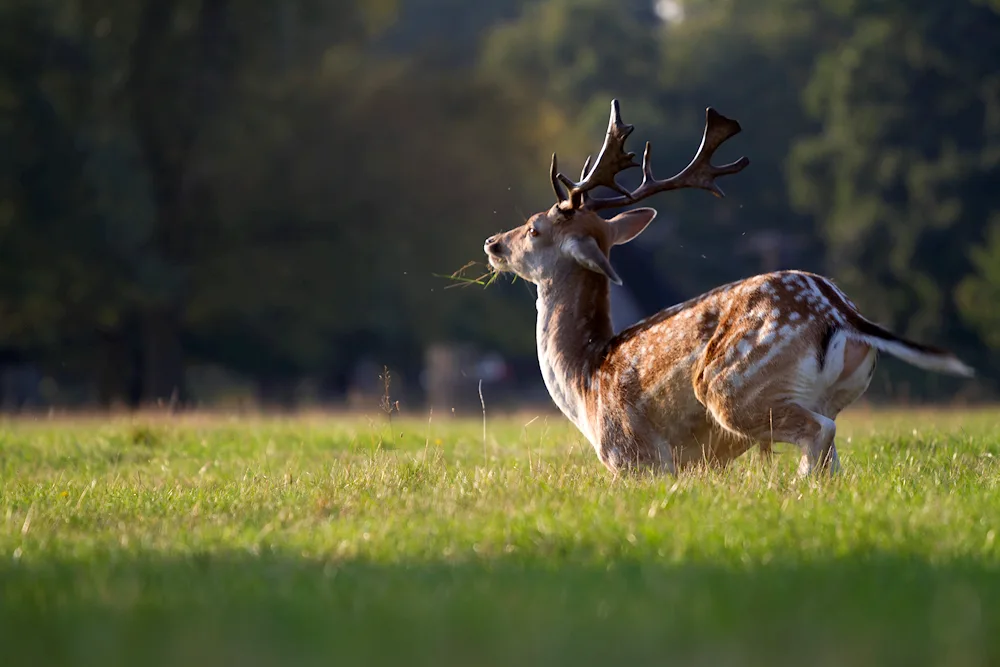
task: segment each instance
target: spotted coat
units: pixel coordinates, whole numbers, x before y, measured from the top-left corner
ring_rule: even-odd
[[[828,455],[839,466],[832,442],[835,416],[867,390],[875,367],[877,351],[858,328],[866,323],[851,300],[828,278],[801,271],[780,271],[733,282],[660,312],[611,337],[607,281],[590,273],[557,289],[539,285],[538,352],[544,380],[555,402],[593,445],[601,461],[611,470],[651,468],[673,472],[701,463],[725,465],[758,443],[769,453],[771,442],[791,442],[806,446],[817,439],[831,440]],[[805,451],[800,469],[805,473],[816,464],[815,456]]]

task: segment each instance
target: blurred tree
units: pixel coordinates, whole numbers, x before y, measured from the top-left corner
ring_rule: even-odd
[[[465,0],[400,0],[397,19],[376,41],[377,48],[393,54],[411,57],[417,54],[426,65],[438,68],[463,68],[475,60],[485,36],[499,25],[516,18],[524,8],[538,0],[491,0],[487,2],[469,2]]]
[[[94,92],[88,83],[98,64],[45,3],[8,1],[0,5],[0,45],[3,66],[0,70],[0,136],[4,146],[0,163],[3,174],[0,196],[0,346],[18,350],[20,357],[72,375],[90,372],[94,348],[100,345],[98,330],[116,318],[118,308],[126,296],[120,280],[122,268],[107,246],[99,218],[97,194],[87,178],[87,129]]]
[[[983,305],[994,296],[997,240],[982,234],[995,209],[982,192],[996,175],[999,84],[991,68],[998,2],[963,1],[947,12],[928,2],[890,2],[867,8],[844,0],[682,0],[502,0],[485,4],[441,0],[297,0],[276,4],[205,0],[0,0],[0,359],[27,359],[65,383],[76,382],[106,403],[185,399],[185,367],[213,363],[257,382],[261,398],[288,404],[304,376],[342,385],[350,367],[367,357],[407,383],[421,371],[422,351],[431,341],[472,341],[516,355],[532,355],[532,304],[520,282],[483,290],[437,278],[482,257],[481,240],[552,203],[546,167],[553,149],[570,175],[600,146],[611,97],[621,98],[626,121],[637,125],[634,151],[650,138],[657,174],[679,170],[697,147],[706,105],[739,119],[746,130],[718,159],[749,155],[753,166],[724,185],[729,198],[721,203],[695,191],[653,201],[663,217],[642,239],[677,292],[685,296],[754,272],[788,266],[821,269],[824,260],[874,314],[950,345],[981,347],[995,326]],[[789,210],[788,181],[798,206]],[[636,169],[621,180],[635,186]]]
[[[509,346],[510,330],[498,330],[481,317],[473,325],[461,324],[484,304],[468,291],[441,292],[449,283],[433,278],[476,258],[496,210],[517,200],[517,148],[509,108],[493,103],[490,87],[421,70],[418,62],[372,55],[371,44],[393,21],[395,3],[302,1],[272,8],[235,5],[221,1],[148,0],[143,2],[34,3],[4,0],[3,140],[6,144],[0,226],[5,261],[0,272],[1,344],[25,350],[33,360],[64,368],[78,351],[80,370],[101,378],[102,400],[125,395],[134,403],[162,400],[184,390],[184,368],[189,359],[218,363],[261,380],[263,386],[287,383],[314,369],[352,363],[363,350],[419,365],[422,342],[448,331],[463,331]]]
[[[679,15],[666,14],[661,27],[662,54],[657,81],[660,88],[662,138],[653,141],[662,174],[680,169],[698,146],[706,105],[739,120],[744,130],[717,158],[719,162],[747,154],[752,166],[722,184],[728,198],[720,203],[697,191],[665,199],[662,205],[679,220],[675,246],[660,250],[661,266],[672,267],[674,282],[689,296],[726,281],[783,268],[821,270],[823,248],[817,237],[814,220],[789,208],[787,154],[798,137],[812,127],[799,102],[799,91],[808,79],[812,63],[823,44],[835,41],[842,27],[821,4],[804,0],[773,0],[764,3],[734,0],[686,0]]]
[[[448,274],[481,255],[482,241],[491,230],[495,210],[515,197],[501,183],[516,185],[517,155],[509,143],[516,133],[503,106],[482,107],[482,101],[492,99],[488,88],[422,75],[406,64],[365,62],[363,72],[356,69],[354,57],[332,62],[328,53],[320,84],[275,100],[273,110],[246,105],[247,113],[230,120],[225,131],[225,159],[212,167],[219,191],[225,238],[246,238],[203,263],[195,274],[198,296],[189,313],[191,330],[207,342],[222,328],[235,326],[230,335],[248,340],[257,335],[267,355],[241,355],[242,361],[227,358],[226,364],[248,373],[298,376],[310,368],[343,365],[365,352],[391,356],[411,378],[419,371],[421,344],[463,329],[488,304],[468,290],[442,291],[453,284],[432,274]],[[509,346],[511,331],[479,324],[476,338]],[[268,136],[266,129],[275,117],[283,119],[283,129]],[[356,332],[378,332],[361,345]],[[330,127],[355,128],[354,132],[330,133]],[[271,157],[266,163],[253,158],[259,152]],[[345,351],[337,341],[355,340]],[[251,274],[246,267],[269,267]]]
[[[1000,310],[997,306],[1000,302],[1000,214],[994,214],[984,243],[973,248],[970,253],[970,259],[975,271],[965,278],[958,287],[957,298],[959,307],[966,320],[974,327],[984,342],[995,350],[1000,349]]]
[[[697,148],[707,105],[740,120],[746,130],[717,159],[731,159],[742,153],[751,157],[752,167],[723,185],[730,198],[723,202],[710,200],[704,192],[680,193],[649,202],[662,211],[661,228],[676,218],[668,243],[659,249],[660,267],[682,294],[692,295],[727,280],[786,266],[794,258],[815,269],[823,248],[812,240],[810,219],[787,208],[785,157],[796,137],[811,126],[799,105],[797,88],[807,81],[817,47],[837,32],[825,9],[805,0],[774,0],[765,3],[690,0],[670,5],[676,11],[648,2],[607,3],[600,0],[545,0],[527,7],[519,20],[495,30],[484,47],[482,70],[496,79],[519,105],[534,109],[540,181],[545,178],[542,161],[557,149],[564,169],[573,174],[586,155],[597,150],[607,121],[609,99],[619,97],[626,121],[638,126],[632,149],[639,152],[645,139],[653,141],[654,169],[661,177],[681,169]],[[621,183],[634,187],[642,176],[635,170],[622,175]]]
[[[912,335],[949,344],[979,366],[987,360],[981,342],[961,315],[955,288],[972,271],[968,251],[982,242],[986,221],[998,211],[989,186],[1000,178],[1000,83],[995,64],[1000,61],[1000,16],[995,5],[967,1],[945,4],[929,2],[830,3],[852,26],[848,38],[821,55],[806,94],[807,108],[822,124],[818,133],[799,142],[793,154],[793,195],[799,210],[818,218],[828,249],[829,268],[868,313]],[[982,271],[989,249],[975,255]],[[981,289],[968,287],[967,298]]]

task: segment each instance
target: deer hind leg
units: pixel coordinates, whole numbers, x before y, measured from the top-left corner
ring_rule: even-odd
[[[834,420],[840,412],[860,398],[869,387],[877,362],[877,351],[864,343],[856,341],[848,341],[844,349],[842,370],[832,383],[827,393],[824,408],[821,412]]]
[[[835,445],[836,424],[832,419],[790,402],[777,405],[767,409],[726,409],[710,400],[708,406],[711,413],[724,428],[767,445],[772,442],[786,442],[798,446],[802,452],[798,470],[799,474],[804,476],[818,470],[825,470],[836,474],[841,468]]]

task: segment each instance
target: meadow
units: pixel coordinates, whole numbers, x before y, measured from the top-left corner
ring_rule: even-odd
[[[0,422],[0,647],[5,665],[197,666],[344,665],[749,665],[966,666],[1000,664],[1000,411],[855,411],[841,417],[838,442],[845,473],[835,480],[799,480],[793,475],[798,453],[782,445],[770,466],[751,453],[730,470],[670,478],[614,479],[568,423],[553,415],[488,417],[485,429],[479,419],[304,416],[295,418],[218,416],[19,419]]]

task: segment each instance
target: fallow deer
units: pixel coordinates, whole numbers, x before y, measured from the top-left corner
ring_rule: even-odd
[[[617,174],[636,165],[634,153],[625,152],[625,141],[635,127],[622,122],[618,101],[613,99],[606,139],[593,165],[588,157],[578,183],[559,173],[554,153],[549,174],[558,200],[549,210],[532,215],[523,225],[485,240],[484,249],[495,272],[512,272],[537,286],[537,350],[543,380],[555,404],[595,448],[601,462],[612,472],[647,469],[674,474],[695,464],[726,465],[756,444],[769,453],[769,442],[785,442],[800,447],[799,475],[841,469],[835,445],[836,416],[867,391],[880,351],[924,369],[971,378],[974,371],[950,352],[901,338],[861,315],[854,303],[830,279],[804,271],[777,271],[726,284],[656,314],[614,335],[610,317],[609,282],[622,284],[608,257],[613,246],[630,242],[654,220],[656,210],[636,207],[605,220],[596,211],[629,206],[654,194],[684,188],[699,188],[724,197],[715,178],[740,172],[750,163],[746,157],[720,167],[711,163],[712,155],[723,142],[742,131],[739,123],[708,107],[701,146],[689,165],[673,177],[658,181],[652,174],[648,141],[642,158],[642,183],[632,192],[617,183]],[[619,193],[614,197],[596,198],[592,191],[600,185]]]

